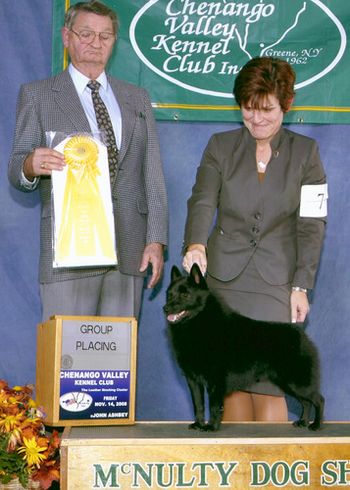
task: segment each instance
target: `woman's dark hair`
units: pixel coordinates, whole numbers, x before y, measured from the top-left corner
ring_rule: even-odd
[[[248,104],[254,109],[259,109],[268,95],[274,95],[278,100],[283,111],[287,112],[289,109],[295,94],[294,85],[296,77],[294,71],[289,63],[280,59],[269,57],[255,57],[245,64],[237,76],[234,83],[233,93],[237,102],[240,107],[244,106]]]
[[[103,16],[109,17],[112,21],[114,33],[117,34],[118,30],[118,18],[116,12],[101,2],[96,0],[92,0],[85,2],[79,2],[71,6],[67,11],[65,15],[64,26],[69,29],[72,29],[77,15],[80,12],[92,13]]]

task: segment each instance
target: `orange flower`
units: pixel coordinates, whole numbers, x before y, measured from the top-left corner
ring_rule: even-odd
[[[50,488],[52,481],[59,480],[60,465],[59,460],[59,451],[60,439],[57,431],[53,431],[50,436],[46,436],[44,421],[45,416],[43,410],[38,408],[36,402],[31,397],[33,389],[30,385],[9,387],[5,381],[0,379],[0,485],[16,477],[24,484],[28,481],[29,476],[40,482],[40,488],[46,490]]]
[[[40,485],[43,490],[47,490],[47,489],[51,488],[53,481],[59,481],[60,473],[59,464],[53,461],[50,461],[43,465],[31,475],[34,481],[40,481]]]
[[[13,452],[21,441],[22,435],[20,430],[19,429],[15,429],[10,433],[8,441],[8,446],[7,448],[8,452]]]

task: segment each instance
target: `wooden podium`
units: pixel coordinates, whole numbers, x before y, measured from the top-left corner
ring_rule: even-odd
[[[137,322],[133,317],[94,317],[72,316],[54,316],[48,321],[38,325],[37,338],[36,402],[46,411],[45,424],[53,426],[114,425],[133,424],[135,420],[136,356]]]
[[[221,431],[214,433],[206,433],[189,430],[187,424],[172,422],[146,422],[136,424],[131,427],[72,427],[64,430],[61,446],[61,490],[118,489],[196,489],[206,488],[211,490],[228,489],[237,490],[282,488],[287,489],[307,488],[314,490],[329,488],[342,488],[350,486],[350,423],[327,423],[322,430],[314,433],[302,428],[294,428],[291,423],[270,424],[266,423],[223,424]]]

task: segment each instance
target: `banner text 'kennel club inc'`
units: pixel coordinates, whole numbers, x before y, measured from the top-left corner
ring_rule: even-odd
[[[116,46],[109,68],[112,75],[143,87],[149,91],[157,119],[183,120],[240,121],[240,115],[232,93],[234,79],[241,68],[249,59],[258,56],[272,56],[287,60],[297,73],[296,96],[292,109],[286,117],[286,122],[315,123],[350,123],[350,107],[346,88],[350,73],[350,55],[347,46],[349,34],[350,14],[348,2],[341,0],[294,0],[290,2],[283,0],[250,0],[239,2],[224,0],[201,1],[197,0],[136,0],[132,2],[125,0],[105,0],[106,4],[118,12],[120,19],[120,29]],[[59,33],[63,22],[65,9],[77,1],[54,0],[53,50],[53,72],[57,73],[67,66],[68,61],[62,47]]]

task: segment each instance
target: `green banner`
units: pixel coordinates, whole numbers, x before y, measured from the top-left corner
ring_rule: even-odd
[[[198,0],[103,0],[106,4],[117,11],[120,19],[120,30],[117,44],[108,68],[109,72],[114,76],[146,88],[150,95],[157,119],[197,121],[239,121],[241,117],[232,94],[234,78],[244,64],[254,56],[273,56],[287,60],[297,73],[296,96],[292,110],[286,116],[286,122],[312,123],[350,123],[350,100],[349,96],[350,56],[347,41],[350,30],[350,0],[249,0],[238,2],[223,0],[202,1]],[[53,74],[60,71],[68,65],[60,37],[65,11],[76,0],[54,0],[53,45]]]

